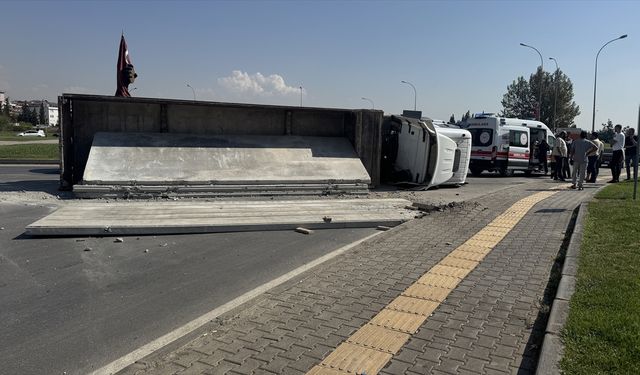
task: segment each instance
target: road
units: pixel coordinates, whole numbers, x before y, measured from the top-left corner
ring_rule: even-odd
[[[252,289],[338,248],[374,233],[373,229],[322,230],[308,236],[289,231],[167,236],[124,237],[124,242],[114,242],[114,238],[28,238],[22,234],[25,226],[53,211],[59,202],[51,199],[31,199],[16,201],[18,193],[41,195],[54,192],[58,177],[56,170],[46,166],[1,166],[0,171],[0,268],[0,346],[1,374],[82,374],[102,366],[119,357]],[[16,192],[9,201],[3,193]]]
[[[0,165],[0,243],[0,345],[0,372],[10,374],[82,374],[101,367],[239,296],[329,252],[374,233],[373,229],[322,230],[308,236],[288,231],[190,235],[124,237],[124,242],[115,242],[113,238],[29,238],[23,234],[25,226],[53,211],[68,196],[57,191],[58,170],[49,166],[20,166]],[[437,204],[473,199],[520,184],[530,184],[533,190],[544,177],[526,178],[522,176],[507,178],[486,174],[459,188],[446,188],[427,191],[395,191],[390,187],[383,187],[371,193],[371,197],[396,197]]]

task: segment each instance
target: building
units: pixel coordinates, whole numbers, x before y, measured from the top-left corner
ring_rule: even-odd
[[[59,123],[59,112],[57,106],[50,105],[47,100],[34,100],[30,101],[27,101],[26,104],[29,110],[35,112],[39,117],[41,108],[45,109],[44,110],[44,125],[49,126],[57,126]]]

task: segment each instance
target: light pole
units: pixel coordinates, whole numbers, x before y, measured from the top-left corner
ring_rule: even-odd
[[[303,87],[301,86],[299,86],[300,94],[300,107],[304,106],[303,105]]]
[[[191,88],[193,95],[193,100],[196,101],[196,96],[194,88],[189,84],[187,82],[186,86],[190,88]]]
[[[371,103],[372,109],[376,109],[375,108],[373,100],[365,97],[363,97],[360,99],[367,101],[369,101]]]
[[[400,82],[403,83],[410,85],[413,88],[414,92],[414,111],[416,111],[417,94],[415,86],[411,83],[407,81],[403,80]]]
[[[554,81],[555,90],[554,99],[554,105],[553,126],[553,130],[555,134],[557,126],[556,114],[558,89],[558,83],[557,81],[559,77],[559,71],[558,64],[556,59],[552,57],[549,57],[550,60],[553,60],[556,66],[555,76]]]
[[[613,42],[617,40],[626,38],[628,34],[626,34],[611,40],[604,44],[599,50],[596,56],[595,62],[594,85],[594,96],[593,100],[592,121],[592,132],[596,131],[595,130],[595,117],[596,99],[597,77],[597,68],[598,58],[600,53],[604,47]]]
[[[539,87],[539,91],[538,112],[538,121],[540,121],[541,117],[541,109],[542,91],[543,75],[542,73],[544,72],[543,59],[542,55],[539,50],[532,46],[522,43],[519,45],[530,48],[534,50],[539,54],[541,61],[541,71]]]

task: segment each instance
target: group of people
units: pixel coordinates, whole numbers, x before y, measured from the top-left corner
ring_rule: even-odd
[[[557,136],[556,141],[551,151],[556,164],[551,176],[555,180],[565,181],[570,177],[572,184],[569,188],[583,190],[583,182],[595,183],[598,176],[604,150],[604,143],[600,140],[597,132],[593,132],[589,135],[586,131],[581,131],[579,139],[568,141],[566,132],[562,131]],[[636,165],[638,137],[634,135],[635,129],[629,128],[626,135],[622,133],[622,125],[616,125],[614,129],[615,133],[611,143],[613,152],[610,164],[612,172],[612,179],[609,183],[619,182],[619,178],[622,168],[622,162],[625,161],[628,181],[631,177],[630,168]],[[544,141],[539,146],[539,155],[546,155],[549,146]],[[546,158],[543,167],[547,174]],[[634,167],[634,178],[638,172]],[[570,165],[574,167],[572,172]]]

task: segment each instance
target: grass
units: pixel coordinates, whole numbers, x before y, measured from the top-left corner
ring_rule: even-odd
[[[19,144],[17,145],[6,145],[0,146],[0,159],[33,160],[59,160],[59,144]]]
[[[577,279],[576,291],[571,300],[568,320],[563,332],[565,352],[561,367],[565,374],[640,374],[640,200],[633,201],[633,181],[609,186],[596,195],[596,199],[589,204],[589,210],[585,221]]]

